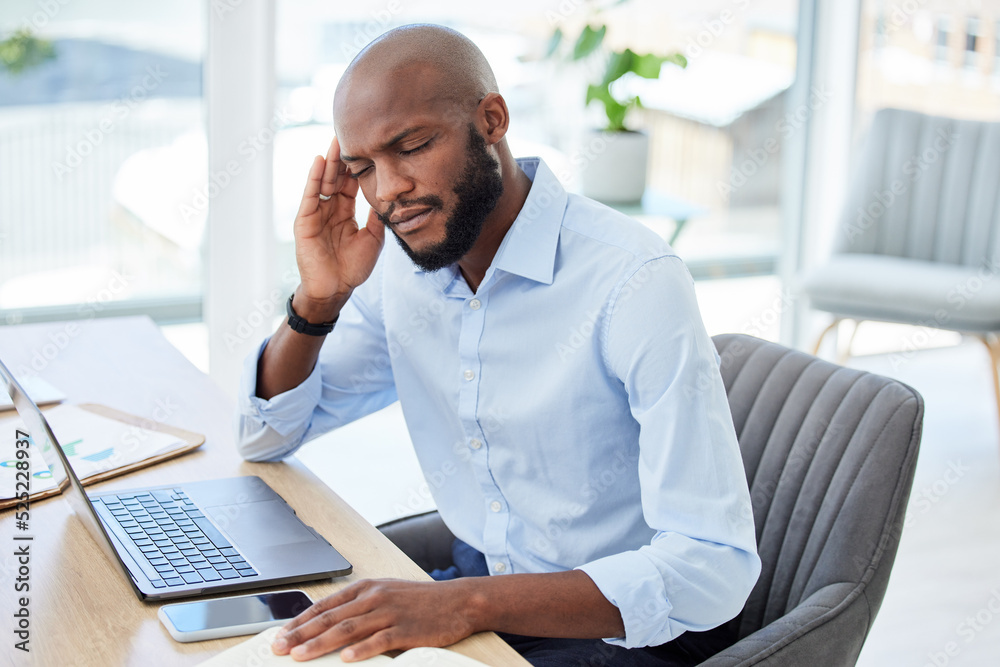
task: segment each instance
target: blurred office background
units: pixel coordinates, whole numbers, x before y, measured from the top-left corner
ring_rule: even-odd
[[[6,0],[0,6],[0,325],[138,314],[149,315],[191,360],[235,396],[241,361],[280,322],[285,300],[297,284],[291,227],[309,160],[330,145],[332,92],[346,65],[368,41],[391,27],[414,22],[442,23],[466,33],[486,52],[512,114],[511,144],[516,155],[539,155],[565,171],[568,188],[580,186],[571,167],[603,113],[583,101],[598,62],[545,57],[554,29],[573,35],[590,22],[607,23],[606,45],[644,52],[685,54],[687,69],[665,66],[658,80],[638,82],[644,104],[628,120],[651,138],[647,186],[691,213],[674,246],[692,269],[709,333],[745,332],[807,349],[830,317],[810,310],[796,288],[802,273],[828,255],[859,142],[878,108],[894,107],[959,118],[1000,121],[1000,0],[739,0],[671,1],[510,0],[498,6],[447,0],[358,0],[348,3],[313,0],[169,0],[153,4],[112,0]],[[1000,648],[1000,585],[1000,440],[984,350],[951,331],[916,336],[914,327],[870,323],[856,339],[850,364],[903,379],[927,397],[927,427],[913,501],[914,525],[906,532],[889,594],[861,664],[932,664],[950,641],[960,648],[947,665],[994,664]],[[410,452],[399,411],[391,408],[307,446],[300,456],[374,522],[433,507]],[[394,460],[382,490],[344,471],[378,460]],[[640,207],[631,212],[659,233],[672,235],[678,216]],[[958,461],[969,470],[938,493],[947,468]],[[969,641],[959,626],[971,616],[980,626]],[[942,573],[965,571],[954,582]]]

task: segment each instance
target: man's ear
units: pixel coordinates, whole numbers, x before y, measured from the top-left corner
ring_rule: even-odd
[[[498,93],[488,93],[479,104],[477,125],[487,145],[494,145],[503,139],[509,126],[509,112],[503,97]]]

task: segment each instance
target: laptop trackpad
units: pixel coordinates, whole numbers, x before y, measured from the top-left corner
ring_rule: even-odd
[[[256,547],[265,547],[313,541],[317,539],[295,516],[284,502],[279,500],[271,500],[248,503],[208,507],[204,510],[222,531],[228,535],[235,544],[245,548],[252,545]]]

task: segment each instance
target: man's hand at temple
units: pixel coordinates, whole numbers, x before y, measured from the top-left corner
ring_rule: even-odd
[[[314,325],[335,320],[354,289],[370,276],[384,243],[385,229],[372,210],[366,226],[359,227],[354,215],[359,182],[349,177],[345,164],[341,161],[339,141],[333,138],[325,159],[317,155],[312,163],[294,225],[296,257],[301,283],[293,298],[293,307],[298,315]],[[258,368],[257,395],[268,399],[298,385],[308,376],[315,364],[324,338],[299,334],[286,327],[280,327],[267,345]]]

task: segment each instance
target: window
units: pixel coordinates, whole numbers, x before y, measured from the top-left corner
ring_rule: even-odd
[[[874,47],[876,28],[873,20],[862,22],[862,30],[869,33],[860,35],[859,44],[856,102],[858,110],[857,128],[865,128],[876,109],[887,107],[909,109],[933,115],[994,121],[1000,113],[1000,89],[995,79],[979,75],[987,48],[992,45],[993,35],[987,36],[985,31],[993,27],[994,20],[987,23],[978,17],[962,17],[961,23],[964,39],[962,59],[950,57],[947,49],[948,41],[958,39],[951,27],[953,17],[919,9],[905,17],[912,29],[903,29],[907,24],[900,13],[898,22],[888,32],[888,44],[880,50]],[[862,0],[863,15],[873,17],[880,0]]]
[[[976,17],[968,17],[966,23],[966,34],[964,58],[964,64],[966,68],[974,70],[978,67],[979,62],[977,49],[979,42],[980,20]]]
[[[997,20],[994,26],[994,62],[993,71],[995,76],[1000,77],[1000,20]]]
[[[822,93],[792,117],[786,117],[786,92],[795,78],[797,0],[776,0],[759,7],[757,3],[725,2],[693,10],[690,5],[644,0],[616,2],[509,0],[501,13],[483,13],[479,6],[459,0],[418,3],[359,0],[348,5],[313,3],[306,12],[300,2],[277,0],[277,109],[288,108],[298,124],[280,133],[275,145],[275,176],[287,180],[275,189],[275,222],[281,244],[277,274],[287,273],[292,258],[290,232],[305,169],[312,154],[325,149],[331,135],[331,96],[341,73],[356,53],[373,38],[394,27],[413,22],[437,22],[460,30],[476,42],[490,61],[513,117],[508,141],[515,155],[541,155],[557,173],[571,173],[575,165],[589,156],[586,131],[607,124],[599,104],[584,105],[587,83],[603,70],[600,57],[584,63],[545,57],[546,46],[558,27],[572,40],[586,24],[608,25],[605,45],[661,54],[680,52],[690,61],[687,70],[664,64],[658,81],[638,81],[643,108],[633,111],[626,124],[650,135],[647,192],[652,189],[699,212],[686,226],[676,245],[694,265],[697,257],[764,257],[772,268],[779,248],[782,145],[789,135],[801,130],[814,107],[823,104]],[[665,218],[646,217],[635,207],[629,212],[670,233],[674,224]],[[283,133],[301,151],[283,155]],[[741,267],[759,264],[740,261]]]
[[[202,63],[205,46],[203,1],[187,0],[169,3],[136,3],[83,0],[74,3],[17,1],[0,3],[0,136],[0,316],[12,324],[44,309],[48,317],[77,318],[121,312],[122,304],[142,304],[141,310],[155,315],[170,312],[172,319],[199,317],[201,289],[200,241],[206,212],[200,201],[207,171],[202,102]]]
[[[937,18],[936,27],[935,52],[935,59],[939,62],[947,64],[951,61],[950,56],[949,39],[950,41],[951,20],[949,16],[941,16]]]

